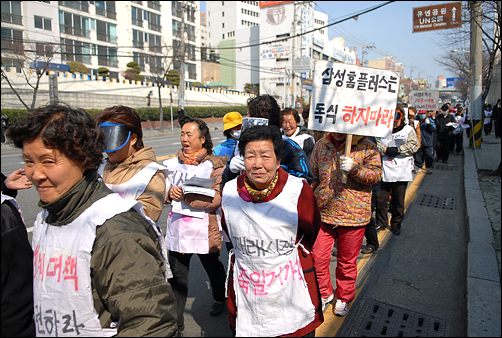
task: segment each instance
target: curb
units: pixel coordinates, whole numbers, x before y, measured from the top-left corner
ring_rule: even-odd
[[[464,183],[466,207],[466,219],[468,228],[466,292],[467,310],[467,337],[501,337],[501,303],[500,278],[495,250],[493,245],[494,241],[492,228],[479,182],[476,159],[474,155],[474,150],[464,144]]]

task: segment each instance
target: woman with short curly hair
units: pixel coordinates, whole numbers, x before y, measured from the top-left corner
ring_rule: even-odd
[[[34,225],[32,244],[34,250],[33,293],[36,329],[36,335],[129,336],[172,336],[177,332],[173,291],[167,281],[164,260],[160,252],[156,234],[151,225],[136,210],[138,202],[124,199],[107,188],[96,172],[102,160],[103,138],[99,128],[87,112],[64,105],[58,104],[40,108],[28,113],[24,119],[8,130],[8,135],[22,151],[25,173],[36,189],[40,198],[39,206],[44,209],[38,215]],[[45,317],[60,325],[47,326]]]

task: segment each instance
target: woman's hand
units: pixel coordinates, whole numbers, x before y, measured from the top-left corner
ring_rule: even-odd
[[[29,180],[25,174],[24,168],[21,168],[14,171],[7,176],[4,182],[5,186],[9,189],[14,190],[20,190],[27,189],[32,187],[32,182],[30,181]]]
[[[179,186],[172,186],[169,192],[169,196],[171,200],[179,201],[183,200],[184,196],[184,194],[182,188]]]

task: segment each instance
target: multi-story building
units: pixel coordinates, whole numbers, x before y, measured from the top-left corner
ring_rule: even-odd
[[[292,97],[309,96],[302,86],[303,81],[311,76],[315,60],[325,59],[355,64],[356,60],[355,52],[348,50],[340,39],[330,42],[327,28],[321,28],[328,23],[328,14],[313,10],[313,2],[295,1],[211,1],[206,3],[207,9],[209,50],[214,49],[220,55],[221,81],[229,85],[232,89],[243,90],[245,83],[259,84],[260,92],[273,95],[284,104],[287,98],[289,106],[293,104]],[[317,27],[319,30],[311,34],[301,34]],[[301,35],[295,39],[290,38],[293,33]]]
[[[271,71],[260,75],[260,92],[272,95],[285,107],[298,105],[298,98],[304,98],[307,102],[310,96],[311,86],[306,80],[311,78],[316,60],[328,60],[352,64],[356,63],[356,52],[345,47],[343,39],[337,38],[330,41],[327,28],[323,28],[328,24],[328,14],[314,10],[314,3],[304,1],[265,1],[260,4],[261,8],[260,15],[260,40],[272,42],[260,45],[260,68]],[[317,29],[313,32],[304,35],[304,33]],[[300,35],[294,39],[294,35]]]
[[[179,69],[183,45],[185,50],[184,58],[186,82],[201,81],[200,58],[196,51],[201,42],[199,25],[200,1],[35,1],[3,1],[2,6],[2,64],[7,66],[15,64],[15,59],[21,57],[32,57],[49,58],[52,63],[65,63],[75,61],[84,64],[95,74],[100,67],[108,67],[110,76],[119,79],[127,68],[129,62],[136,61],[146,78],[154,78],[163,73],[166,67]],[[180,36],[182,23],[184,23],[184,37]]]
[[[208,41],[208,51],[212,60],[219,60],[220,66],[220,81],[225,84],[231,89],[244,91],[246,84],[258,85],[260,72],[259,65],[259,49],[256,47],[237,48],[240,46],[247,46],[257,43],[260,39],[258,26],[260,22],[258,1],[206,1]]]

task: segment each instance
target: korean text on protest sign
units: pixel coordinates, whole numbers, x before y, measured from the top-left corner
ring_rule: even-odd
[[[437,110],[439,107],[439,90],[416,90],[410,92],[409,97],[409,104],[414,107],[418,110]]]
[[[399,75],[394,72],[321,60],[316,62],[314,71],[313,90],[309,120],[309,129],[332,132],[380,137],[387,137],[392,132],[394,112],[396,106],[399,87]]]

